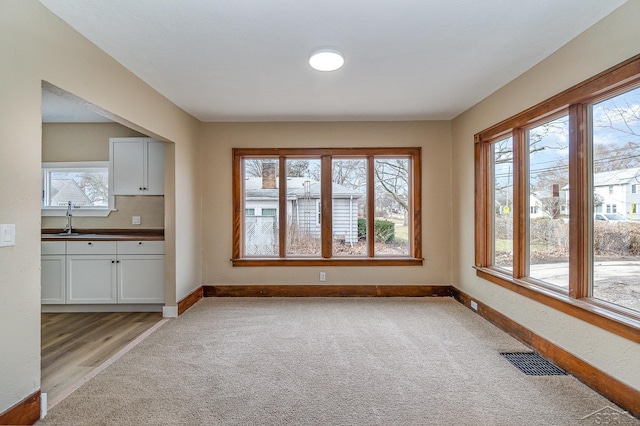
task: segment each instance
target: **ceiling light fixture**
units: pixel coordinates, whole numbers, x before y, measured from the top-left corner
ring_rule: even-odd
[[[309,61],[310,66],[316,70],[321,71],[334,71],[341,68],[344,63],[344,58],[340,52],[336,50],[330,49],[322,49],[315,52],[310,56]]]

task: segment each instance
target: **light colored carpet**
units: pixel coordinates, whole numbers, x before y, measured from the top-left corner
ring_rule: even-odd
[[[502,351],[521,351],[527,348],[450,298],[204,298],[181,317],[168,322],[120,359],[52,409],[40,425],[483,425],[595,425],[595,418],[580,419],[607,406],[623,411],[570,376],[533,377],[524,375],[498,354]],[[623,417],[620,424],[640,424],[636,419]]]

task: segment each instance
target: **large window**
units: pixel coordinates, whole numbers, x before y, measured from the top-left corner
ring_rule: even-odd
[[[479,276],[631,339],[640,342],[640,217],[635,211],[640,199],[637,189],[640,180],[640,60],[638,56],[476,135],[476,266]]]
[[[603,203],[608,207],[605,221],[593,220],[591,259],[593,274],[591,297],[640,312],[640,217],[634,216],[633,207],[638,200],[634,187],[640,180],[640,86],[589,105],[590,129],[592,141],[591,172],[590,174],[595,205]],[[607,184],[608,190],[602,191]]]
[[[70,162],[66,163],[42,163],[42,182],[41,207],[43,216],[56,216],[65,214],[70,202],[76,216],[107,216],[114,206],[114,197],[110,195],[108,186],[109,176],[108,162]]]
[[[332,149],[233,149],[234,198],[233,261],[235,266],[300,265],[334,264],[339,265],[422,265],[421,251],[420,178],[420,148],[336,148]]]

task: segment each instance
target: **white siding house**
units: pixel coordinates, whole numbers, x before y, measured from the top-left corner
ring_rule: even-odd
[[[630,168],[626,169],[604,172],[594,174],[594,194],[597,194],[602,201],[598,200],[594,205],[594,213],[617,213],[629,219],[640,219],[640,168]]]
[[[251,234],[256,232],[255,240],[260,239],[260,248],[255,248],[264,254],[266,247],[275,247],[277,239],[277,223],[279,215],[278,208],[279,187],[276,180],[276,188],[265,187],[265,183],[262,177],[250,177],[245,179],[244,186],[245,199],[244,203],[246,230],[245,246],[253,244]],[[321,219],[320,182],[308,178],[295,177],[287,179],[287,223],[296,227],[298,231],[316,238],[320,237],[321,231]],[[358,241],[358,201],[364,194],[335,183],[332,184],[333,215],[333,227],[334,238],[349,243],[354,243]]]
[[[547,211],[543,203],[539,198],[532,194],[530,194],[529,199],[529,214],[531,219],[544,218],[551,218],[551,215]]]
[[[48,195],[50,199],[47,205],[52,207],[59,206],[66,207],[70,200],[74,206],[91,206],[92,203],[85,193],[73,179],[56,179],[51,182],[50,192]]]

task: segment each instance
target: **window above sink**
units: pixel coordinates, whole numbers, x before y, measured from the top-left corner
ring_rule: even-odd
[[[42,163],[42,179],[41,206],[42,216],[66,216],[69,200],[73,204],[73,216],[91,216],[106,217],[115,207],[114,196],[109,193],[109,161],[95,161],[93,162],[48,162]]]

